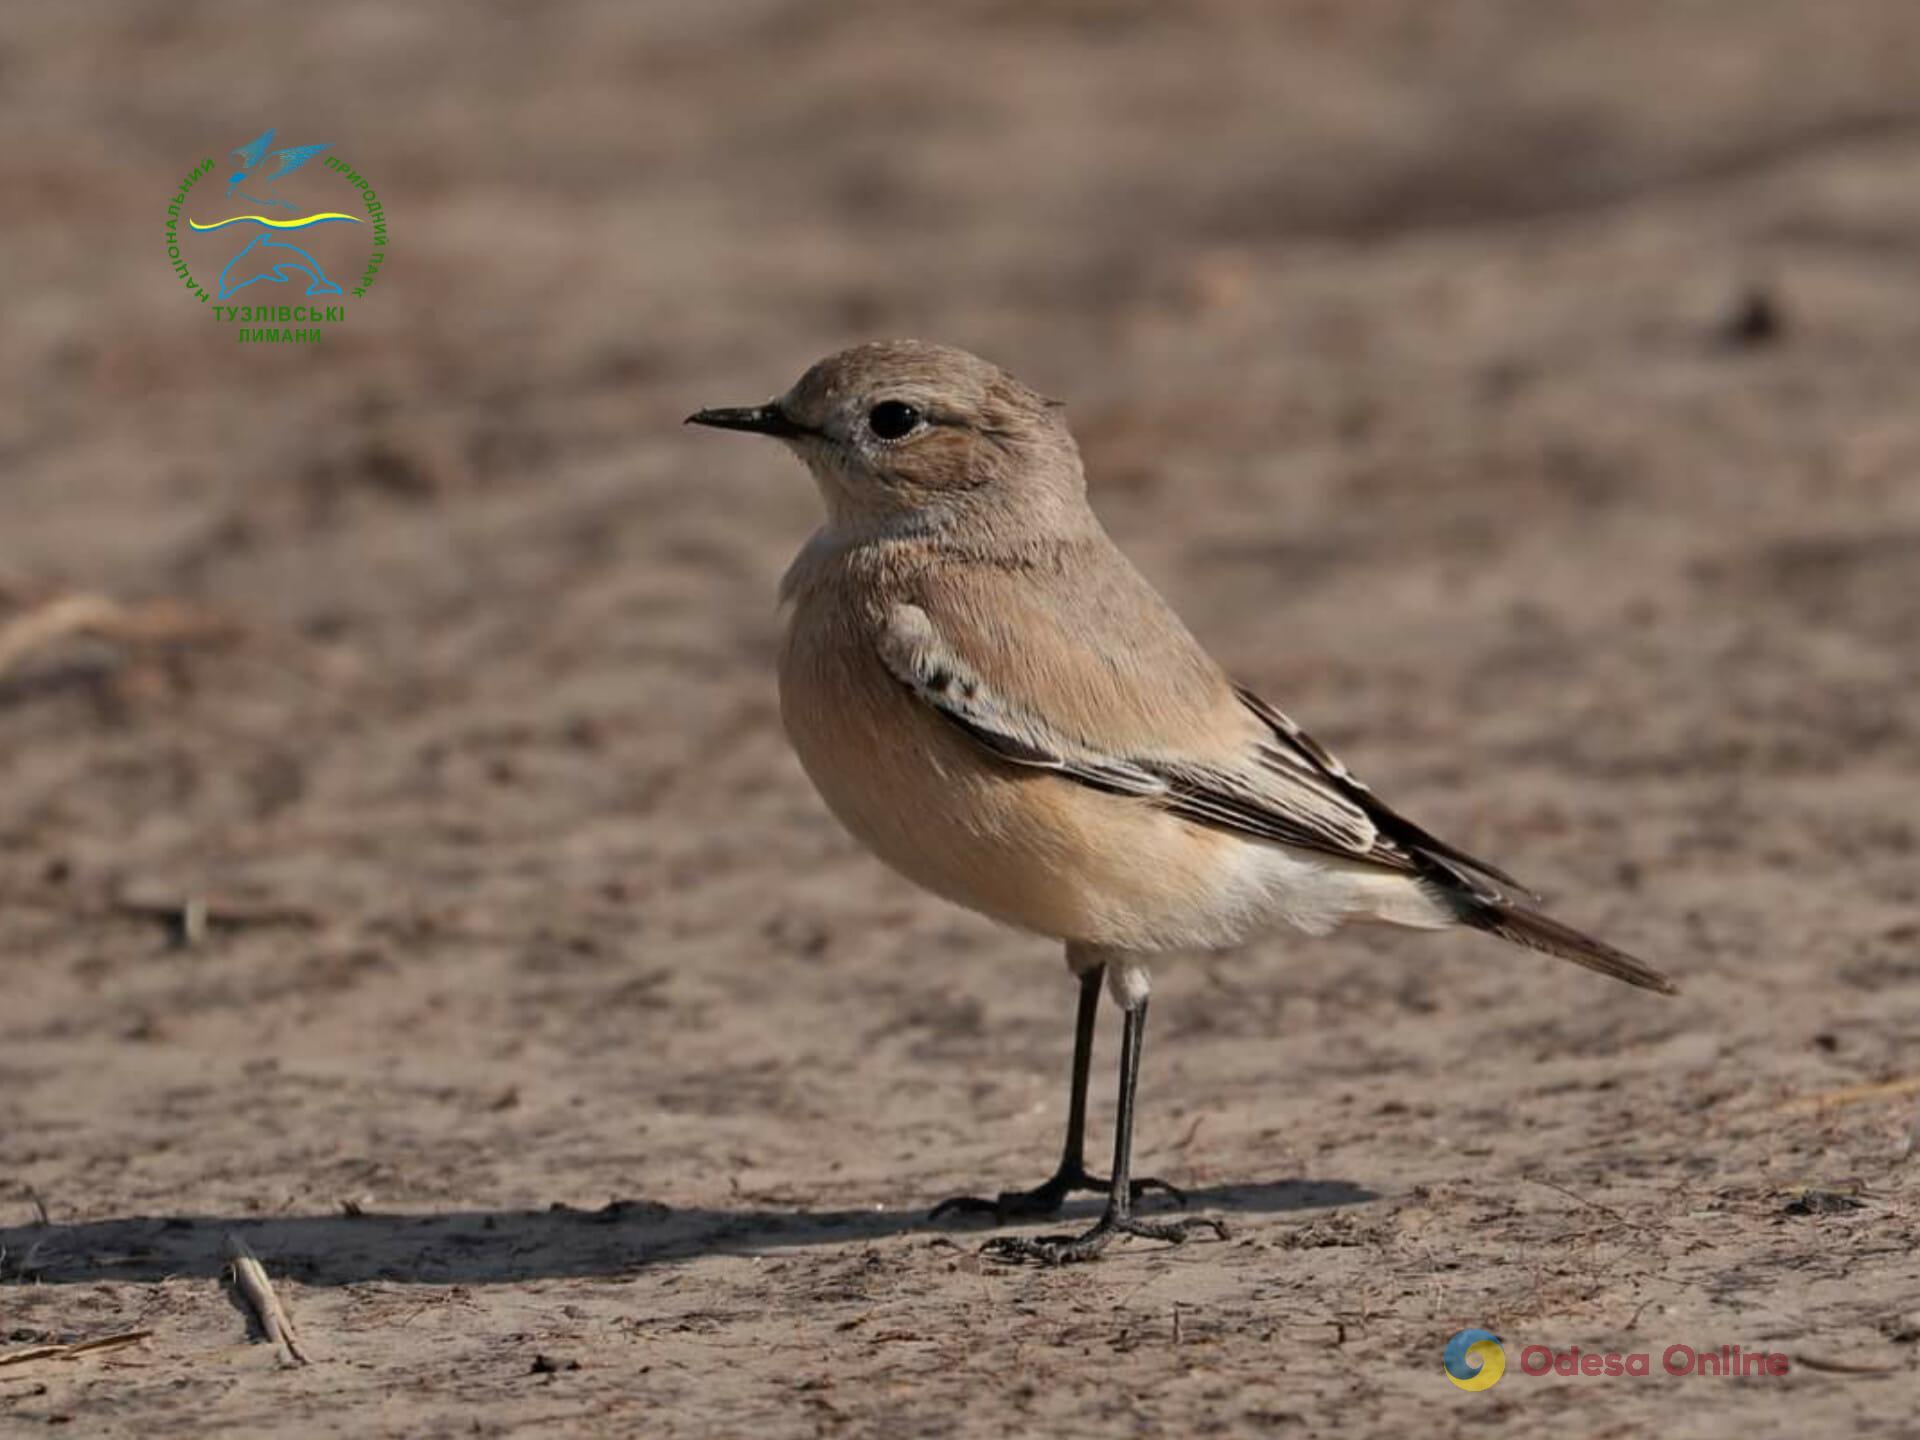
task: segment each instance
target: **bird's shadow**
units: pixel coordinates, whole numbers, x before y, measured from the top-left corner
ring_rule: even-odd
[[[439,1285],[506,1283],[565,1277],[615,1277],[712,1254],[763,1254],[789,1248],[857,1243],[916,1233],[969,1249],[992,1228],[962,1220],[929,1225],[925,1210],[676,1209],[650,1201],[629,1199],[600,1208],[407,1214],[375,1212],[271,1217],[145,1216],[0,1228],[0,1283],[92,1283],[218,1276],[228,1264],[227,1233],[238,1234],[275,1273],[307,1285],[345,1285],[374,1281]],[[1349,1182],[1292,1180],[1216,1187],[1188,1192],[1189,1211],[1226,1217],[1314,1210],[1364,1203],[1377,1195]],[[1092,1200],[1068,1206],[1061,1219],[1075,1229],[1099,1208]]]

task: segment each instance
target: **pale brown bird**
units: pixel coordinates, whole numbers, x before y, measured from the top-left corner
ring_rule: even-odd
[[[1672,992],[1671,981],[1639,960],[1538,913],[1517,881],[1396,814],[1282,712],[1233,683],[1113,544],[1087,505],[1081,459],[1058,406],[981,358],[942,345],[900,340],[857,346],[816,363],[786,394],[759,406],[699,410],[689,422],[781,438],[812,471],[829,516],[786,573],[780,593],[789,610],[779,669],[782,719],[803,766],[836,817],[878,857],[927,889],[1000,921],[1061,940],[1081,986],[1065,1153],[1054,1177],[1031,1191],[947,1201],[933,1212],[988,1212],[1004,1219],[1055,1213],[1072,1190],[1105,1190],[1105,1214],[1087,1233],[990,1241],[1005,1258],[1091,1259],[1120,1233],[1178,1241],[1219,1221],[1139,1219],[1133,1201],[1156,1181],[1131,1179],[1130,1150],[1152,954],[1229,945],[1278,924],[1319,936],[1356,920],[1420,928],[1472,927],[1652,990]],[[1124,1016],[1112,1176],[1090,1177],[1081,1160],[1087,1074],[1102,975]]]

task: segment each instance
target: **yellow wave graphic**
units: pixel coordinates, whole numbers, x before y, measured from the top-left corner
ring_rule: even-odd
[[[190,219],[189,224],[192,230],[204,232],[218,229],[231,224],[243,221],[253,221],[277,229],[296,229],[328,221],[347,221],[351,223],[361,223],[357,217],[335,212],[325,212],[292,219],[276,219],[258,215],[240,215],[226,218],[204,225]]]

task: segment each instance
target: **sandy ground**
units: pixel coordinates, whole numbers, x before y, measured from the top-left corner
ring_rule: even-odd
[[[617,1434],[1913,1435],[1920,1393],[1920,1201],[1911,1141],[1920,1035],[1920,289],[1920,10],[1902,0],[1085,4],[266,7],[156,3],[9,7],[0,28],[7,295],[0,337],[0,624],[68,591],[189,605],[214,622],[167,644],[70,635],[0,673],[0,1355],[146,1328],[129,1349],[0,1367],[0,1434]],[[915,333],[978,348],[1069,403],[1108,525],[1235,672],[1289,707],[1403,809],[1547,889],[1567,917],[1661,961],[1686,987],[1666,1002],[1471,936],[1274,940],[1161,969],[1148,1048],[1139,1164],[1183,1184],[1235,1237],[1050,1273],[981,1263],[977,1231],[922,1221],[943,1194],[1040,1180],[1058,1145],[1073,991],[1054,950],[923,897],[855,850],[812,796],[776,729],[772,585],[816,516],[805,477],[775,450],[678,426],[695,404],[756,401],[844,342]],[[333,144],[379,183],[395,241],[381,286],[319,350],[245,350],[180,292],[162,255],[161,213],[180,173],[265,127]],[[1588,1352],[1737,1344],[1790,1357],[1780,1380],[1509,1377],[1482,1395],[1446,1383],[1440,1349],[1462,1327]],[[315,1359],[282,1369],[221,1278],[228,1230],[264,1257]],[[1096,1158],[1110,1113],[1111,1018],[1096,1066]],[[182,944],[167,909],[207,902],[206,932]]]

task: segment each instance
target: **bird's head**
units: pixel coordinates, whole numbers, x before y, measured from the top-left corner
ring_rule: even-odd
[[[1078,453],[1057,405],[990,363],[961,350],[921,341],[868,342],[818,361],[786,393],[758,406],[701,409],[687,423],[766,434],[785,441],[814,473],[834,524],[879,529],[935,529],[971,518],[1053,530],[1084,515],[1084,482]]]

